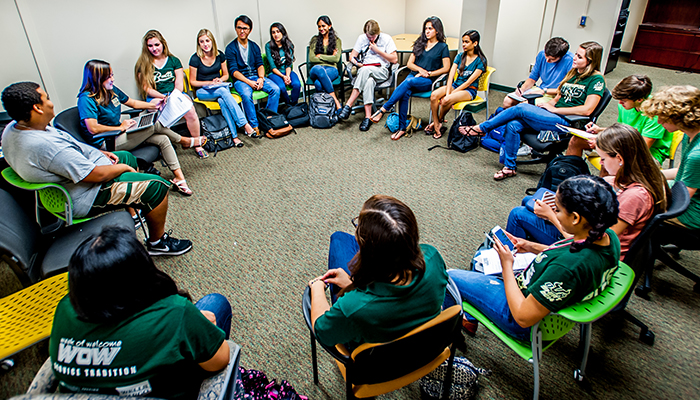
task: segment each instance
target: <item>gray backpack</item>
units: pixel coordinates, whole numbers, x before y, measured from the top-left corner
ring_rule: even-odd
[[[338,117],[336,113],[336,105],[332,96],[327,93],[315,93],[310,97],[309,118],[311,127],[318,129],[328,129],[335,125],[338,121]]]

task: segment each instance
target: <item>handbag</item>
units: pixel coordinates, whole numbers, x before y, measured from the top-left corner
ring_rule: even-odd
[[[234,147],[233,138],[228,125],[222,114],[215,114],[201,119],[202,133],[206,136],[207,140],[203,147],[206,151],[211,152],[216,156],[219,151],[225,150]]]
[[[475,367],[467,358],[461,357],[454,357],[452,376],[452,386],[448,398],[451,400],[461,400],[472,399],[476,394],[478,390],[478,379],[479,375],[490,376],[492,371]],[[448,361],[446,360],[432,372],[420,380],[419,384],[421,392],[423,398],[432,399],[440,399],[443,393],[443,384],[447,370]]]

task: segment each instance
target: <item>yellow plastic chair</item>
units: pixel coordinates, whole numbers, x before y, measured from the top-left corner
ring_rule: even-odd
[[[486,114],[489,115],[489,84],[491,75],[496,69],[488,66],[486,72],[481,75],[478,80],[477,96],[470,101],[460,102],[453,105],[453,109],[457,117],[461,111],[466,107],[469,111],[473,111],[474,107],[485,102],[486,104]],[[483,92],[484,96],[483,98],[479,96],[479,92]],[[455,81],[459,75],[455,73]]]
[[[183,68],[185,74],[184,85],[185,92],[189,94],[194,100],[192,100],[196,103],[204,105],[209,113],[212,111],[221,109],[218,101],[207,101],[201,100],[196,97],[196,92],[192,86],[190,85],[189,68]],[[232,93],[232,95],[238,104],[240,104],[242,100],[240,96],[236,93]]]
[[[670,149],[669,160],[669,168],[673,168],[674,166],[674,162],[676,153],[679,146],[683,139],[684,135],[682,131],[678,130],[673,133],[673,137]]]
[[[34,344],[50,336],[55,310],[59,301],[68,293],[68,272],[41,281],[33,285],[0,299],[0,354],[0,359],[5,359]]]

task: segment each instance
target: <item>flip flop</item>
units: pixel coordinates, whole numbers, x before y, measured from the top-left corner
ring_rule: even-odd
[[[172,189],[180,193],[185,196],[191,196],[193,193],[191,189],[187,186],[186,180],[182,179],[184,180],[177,181],[174,179],[170,180],[170,181],[173,185]]]
[[[433,138],[436,139],[440,139],[447,130],[448,129],[444,126],[442,127],[441,128],[439,134],[436,131],[433,135]]]
[[[377,123],[382,120],[384,113],[387,111],[382,111],[382,109],[378,109],[370,118],[370,119],[373,123]]]
[[[507,167],[503,167],[503,168],[495,173],[493,179],[499,181],[508,178],[516,176],[517,173],[515,169],[511,169]]]
[[[209,156],[207,151],[203,149],[196,149],[195,147],[195,152],[200,159],[204,159],[208,157]]]
[[[406,134],[406,131],[397,131],[397,132],[391,135],[391,140],[398,140]]]
[[[476,130],[475,126],[479,126],[477,125],[473,126],[470,126],[460,127],[460,133],[461,133],[466,136],[478,136],[480,137],[485,136],[486,132],[481,132]],[[463,132],[461,128],[465,128],[463,129],[467,132]]]

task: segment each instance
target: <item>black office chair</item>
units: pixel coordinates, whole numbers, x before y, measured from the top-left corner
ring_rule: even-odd
[[[645,270],[645,281],[636,290],[637,295],[646,298],[651,290],[650,283],[655,261],[659,260],[670,268],[695,282],[693,290],[700,294],[700,278],[674,260],[670,254],[682,250],[700,250],[700,231],[687,228],[665,222],[665,221],[678,216],[685,212],[690,202],[690,197],[686,187],[682,182],[676,181],[672,189],[672,204],[669,204],[668,211],[662,214],[663,218],[658,222],[658,227],[651,237],[648,245],[652,249]],[[669,244],[674,244],[676,251],[662,247]]]
[[[122,132],[117,130],[96,135],[87,136],[80,124],[79,112],[77,107],[72,107],[63,111],[56,116],[54,120],[55,127],[67,132],[79,141],[90,144],[96,139],[104,138],[106,151],[115,151],[115,139]],[[144,143],[129,151],[137,158],[139,170],[146,172],[152,173],[158,169],[153,168],[153,163],[161,157],[160,150],[155,144]],[[127,114],[133,117],[142,111],[140,110],[127,110],[122,113]]]
[[[538,138],[538,132],[531,131],[521,134],[521,140],[533,149],[532,159],[518,160],[515,162],[520,165],[547,163],[565,151],[571,138],[571,134],[559,133],[561,140],[552,142],[541,142]],[[570,126],[579,129],[583,129],[588,122],[596,122],[598,118],[609,104],[612,98],[611,92],[606,88],[598,104],[590,116],[568,115],[561,115],[568,122]],[[530,104],[534,104],[536,99],[543,95],[526,95],[522,97],[527,99]]]
[[[390,65],[389,70],[389,78],[385,81],[376,84],[374,89],[375,93],[385,92],[383,97],[375,97],[373,105],[373,112],[380,108],[390,95],[390,91],[396,88],[396,84],[398,77],[399,64],[395,63]],[[353,75],[353,69],[354,65],[349,61],[345,63],[345,71],[350,82],[350,87],[353,87],[356,77],[356,73]],[[352,114],[355,114],[359,110],[364,109],[364,104],[352,105]]]
[[[669,199],[666,212],[656,215],[650,219],[631,245],[623,261],[635,271],[635,280],[630,288],[633,288],[640,277],[645,274],[645,283],[634,289],[635,294],[645,298],[649,290],[649,278],[653,269],[656,251],[652,240],[659,232],[664,221],[675,217],[683,213],[689,205],[689,198],[686,186],[678,180],[671,189],[671,199]],[[632,293],[632,289],[630,289],[625,298],[612,312],[623,312],[623,317],[641,328],[640,340],[649,345],[653,345],[655,336],[642,321],[630,314],[625,308]]]
[[[27,214],[13,197],[7,191],[0,189],[0,252],[0,260],[6,262],[25,288],[42,279],[67,271],[70,258],[77,247],[88,237],[99,233],[104,226],[120,226],[135,232],[134,223],[129,213],[125,211],[118,211],[102,215],[77,225],[72,225],[46,235],[41,234],[40,228],[36,221]]]

